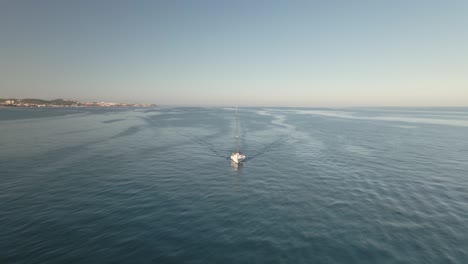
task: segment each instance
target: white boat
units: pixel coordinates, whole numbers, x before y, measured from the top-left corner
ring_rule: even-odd
[[[237,151],[232,153],[230,157],[231,161],[237,164],[241,163],[246,157],[243,153],[239,152],[239,142],[238,125],[238,121],[237,106],[236,109],[236,139]]]
[[[241,163],[245,158],[246,156],[240,152],[235,152],[231,154],[231,161],[232,161],[237,164]]]

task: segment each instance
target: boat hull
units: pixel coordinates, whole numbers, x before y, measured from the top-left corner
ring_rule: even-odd
[[[243,161],[244,159],[245,161],[245,155],[241,153],[237,152],[231,154],[231,158],[229,159],[235,163],[239,163]]]

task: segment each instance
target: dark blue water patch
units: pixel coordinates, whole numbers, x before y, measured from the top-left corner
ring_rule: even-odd
[[[55,117],[83,113],[87,112],[87,110],[79,108],[0,108],[0,121],[5,120],[33,119],[38,118]]]
[[[110,138],[110,139],[114,139],[117,138],[130,136],[137,133],[144,128],[142,127],[144,126],[136,125],[135,126],[131,126],[127,128],[123,131],[122,131],[115,135]]]
[[[136,111],[141,109],[136,108],[102,107],[65,107],[51,108],[47,107],[33,108],[25,108],[9,107],[7,108],[0,108],[0,121],[5,120],[35,119],[39,118],[43,118],[64,116],[76,114],[95,114],[116,113]]]
[[[112,119],[104,121],[101,123],[108,124],[118,122],[126,120],[122,118],[118,118],[120,119]]]

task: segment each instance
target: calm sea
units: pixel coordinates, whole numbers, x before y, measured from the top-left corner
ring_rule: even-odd
[[[343,109],[239,108],[241,149],[248,157],[244,165],[235,167],[227,158],[235,148],[235,110],[227,108],[77,109],[3,109],[0,113],[0,263],[413,263],[468,263],[468,108],[409,108]]]

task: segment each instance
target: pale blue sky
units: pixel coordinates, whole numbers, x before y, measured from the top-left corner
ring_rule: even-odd
[[[0,97],[69,98],[83,100],[149,102],[165,105],[235,105],[271,106],[468,106],[468,1],[237,1],[58,1],[36,1],[6,0],[0,2]]]

